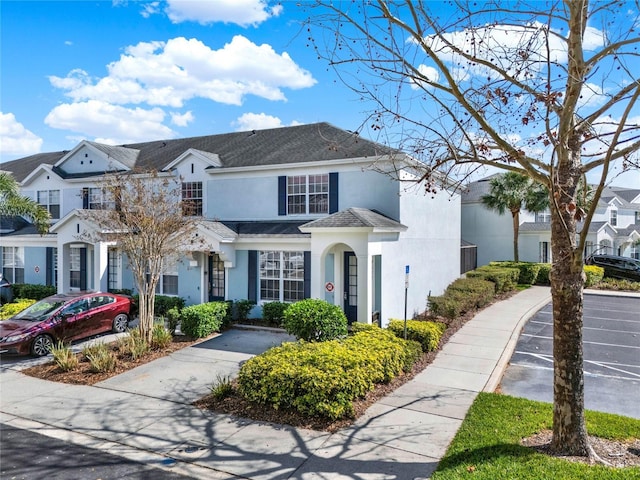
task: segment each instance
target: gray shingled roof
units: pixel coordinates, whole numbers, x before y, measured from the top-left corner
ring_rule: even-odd
[[[311,162],[366,157],[374,158],[389,153],[401,153],[384,145],[362,138],[358,134],[343,130],[327,123],[317,123],[297,126],[177,139],[162,140],[133,144],[122,145],[117,147],[105,146],[110,152],[123,158],[123,163],[131,160],[131,150],[139,150],[134,167],[145,170],[153,169],[160,170],[190,148],[219,155],[222,167],[246,167]],[[12,172],[17,181],[21,181],[42,163],[53,165],[69,152],[67,151],[38,154],[4,163],[0,168]]]
[[[355,228],[378,228],[387,230],[402,231],[407,230],[406,226],[376,211],[363,208],[356,208],[354,207],[332,214],[327,217],[315,220],[307,223],[302,226],[305,228],[338,228],[342,227]]]
[[[136,160],[139,154],[139,150],[120,146],[115,146],[102,144],[95,142],[86,142],[88,143],[106,154],[110,157],[131,169],[135,167]]]
[[[550,232],[551,229],[550,222],[525,222],[520,225],[519,230],[521,232]]]
[[[220,223],[241,237],[252,237],[267,236],[271,237],[278,236],[295,236],[308,237],[310,234],[304,234],[297,228],[308,222],[304,221],[221,221]]]
[[[640,189],[629,189],[617,187],[611,187],[611,190],[613,190],[617,196],[618,196],[628,203],[635,199],[636,197],[640,195]]]

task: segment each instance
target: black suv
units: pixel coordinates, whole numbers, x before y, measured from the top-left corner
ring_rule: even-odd
[[[635,259],[628,257],[600,254],[594,254],[587,258],[586,263],[590,265],[595,265],[604,268],[604,276],[607,277],[626,279],[634,281],[640,281],[640,260]]]

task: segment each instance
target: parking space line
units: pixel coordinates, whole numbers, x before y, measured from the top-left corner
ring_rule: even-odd
[[[598,345],[603,346],[607,346],[623,348],[640,349],[640,346],[628,345],[614,344],[599,342],[587,341],[583,341],[583,344]],[[531,334],[523,333],[522,336],[528,336],[526,337],[545,339],[549,340],[553,340],[553,337],[535,335]]]
[[[618,372],[640,378],[640,374],[614,367],[610,363],[604,362],[599,362],[588,360],[584,360],[584,364],[590,364],[598,366],[602,368]],[[553,359],[551,355],[537,354],[528,352],[516,351],[516,353],[533,357],[553,364]],[[615,375],[605,375],[601,373],[595,373],[584,370],[584,373],[594,376],[599,376],[607,378],[619,378],[628,379],[628,377],[622,377]],[[536,365],[535,366],[523,364],[515,363],[515,365],[523,366],[527,366],[531,368],[538,368],[547,370],[552,368]],[[617,366],[640,367],[640,365],[623,365],[615,364]]]
[[[618,380],[635,381],[635,379],[627,377],[614,375],[607,375],[585,371],[583,375],[591,377],[604,378]],[[538,365],[518,364],[514,364],[520,367],[525,368],[550,371],[553,372],[553,367],[547,367]]]
[[[588,327],[584,326],[583,329],[588,330],[592,330],[605,332],[610,333],[608,332],[615,333],[621,333],[636,334],[640,332],[635,331],[621,330],[617,330],[601,327]],[[529,323],[541,325],[552,325],[552,323],[536,321],[537,320],[531,320]]]

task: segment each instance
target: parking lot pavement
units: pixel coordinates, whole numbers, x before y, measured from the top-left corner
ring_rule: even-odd
[[[589,409],[640,418],[640,321],[640,298],[596,295],[584,295],[584,324],[583,331],[585,386],[585,407]],[[552,311],[550,303],[529,320],[520,336],[514,354],[501,382],[501,390],[505,394],[548,402],[553,402]]]

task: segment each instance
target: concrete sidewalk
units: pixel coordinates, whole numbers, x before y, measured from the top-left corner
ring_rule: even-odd
[[[283,333],[232,330],[217,337],[92,386],[65,385],[31,378],[21,374],[18,362],[0,369],[0,422],[105,451],[193,478],[220,479],[422,479],[431,476],[479,391],[495,389],[510,357],[524,322],[550,300],[550,288],[532,287],[482,311],[453,336],[429,366],[412,380],[375,404],[350,427],[333,434],[264,423],[203,411],[190,405],[193,401],[207,394],[217,375],[235,375],[242,362],[272,345],[291,339]]]

